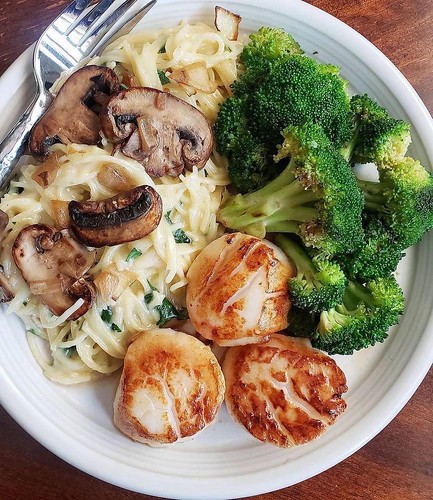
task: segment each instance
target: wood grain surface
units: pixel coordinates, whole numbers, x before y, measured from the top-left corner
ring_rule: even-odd
[[[428,500],[433,498],[433,371],[431,370],[407,405],[383,431],[360,450],[343,462],[318,476],[286,489],[253,497],[257,500],[310,499],[355,500],[359,499]],[[339,18],[361,33],[393,61],[415,88],[432,114],[433,108],[433,0],[314,0],[309,2]],[[111,499],[137,500],[155,498],[134,493],[109,485],[78,470],[59,459],[40,445],[18,426],[4,410],[0,409],[0,500]],[[38,36],[69,0],[1,0],[0,5],[0,75]]]

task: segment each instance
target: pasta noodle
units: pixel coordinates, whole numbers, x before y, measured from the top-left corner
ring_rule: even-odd
[[[55,180],[45,189],[31,178],[37,167],[33,159],[28,158],[20,176],[11,182],[9,191],[0,201],[0,209],[8,214],[9,222],[3,237],[0,261],[15,293],[14,299],[8,304],[7,314],[15,313],[23,320],[32,352],[48,378],[59,383],[70,384],[86,381],[103,374],[110,374],[121,366],[128,342],[136,332],[156,325],[160,319],[158,307],[167,299],[179,309],[185,306],[186,273],[195,256],[210,242],[223,232],[216,220],[216,213],[228,183],[227,170],[223,160],[215,152],[201,171],[194,168],[177,177],[151,178],[139,163],[118,153],[112,154],[112,147],[104,140],[102,147],[73,144],[52,146],[50,151],[57,155],[59,167]],[[56,318],[30,290],[13,261],[11,253],[12,246],[19,232],[28,225],[39,223],[51,225],[58,223],[56,208],[72,200],[103,199],[115,196],[118,192],[103,179],[107,167],[114,169],[134,186],[149,184],[161,195],[165,215],[154,232],[139,240],[97,250],[96,264],[88,270],[97,283],[105,278],[118,288],[114,300],[109,294],[99,293],[91,309],[76,321],[63,321],[81,304],[77,302],[62,317]],[[87,63],[108,66],[120,74],[125,70],[131,73],[141,85],[162,89],[161,76],[195,63],[204,64],[209,80],[216,88],[211,94],[170,80],[163,88],[198,108],[213,123],[220,104],[230,93],[230,85],[237,77],[237,58],[242,48],[240,41],[230,41],[214,28],[201,23],[183,24],[160,31],[130,34],[115,41],[102,54]],[[181,229],[189,243],[177,243],[175,233]],[[69,75],[64,75],[54,87],[57,92]],[[135,252],[134,258],[128,259],[131,251]]]

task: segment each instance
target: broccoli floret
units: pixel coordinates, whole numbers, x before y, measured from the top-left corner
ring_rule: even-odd
[[[404,300],[403,293],[394,276],[380,278],[365,285],[350,281],[343,297],[343,302],[339,305],[332,309],[321,313],[319,323],[312,337],[312,345],[331,354],[351,354],[355,351],[373,345],[377,342],[383,342],[388,335],[389,328],[399,322],[399,316],[404,312]]]
[[[308,310],[302,309],[292,305],[289,311],[288,316],[288,326],[286,330],[287,335],[295,337],[311,338],[314,334],[317,328],[318,323],[319,319],[319,314],[309,312]]]
[[[380,106],[372,99],[367,94],[352,96],[351,101],[351,110],[353,114],[353,127],[352,138],[341,151],[344,157],[352,163],[366,163],[373,162],[379,165],[399,161],[404,157],[411,142],[410,125],[402,120],[392,118],[386,109]]]
[[[321,125],[326,135],[338,148],[348,141],[351,135],[350,101],[346,88],[348,83],[339,76],[339,69],[334,66],[322,64],[311,58],[304,56],[290,56],[279,60],[273,65],[257,87],[250,95],[248,101],[248,117],[253,134],[264,142],[274,147],[279,141],[279,133],[288,125],[301,125],[307,121]]]
[[[304,52],[298,42],[288,33],[282,29],[269,27],[262,27],[255,33],[250,34],[250,42],[244,48],[240,56],[240,60],[249,71],[251,69],[258,70],[263,66],[263,60],[274,60],[280,57],[290,55],[302,55]]]
[[[252,134],[248,127],[245,111],[245,100],[232,97],[225,102],[221,107],[218,120],[215,125],[215,134],[218,138],[217,145],[217,151],[230,159],[228,170],[231,181],[236,186],[240,192],[250,192],[258,189],[267,183],[271,178],[276,176],[279,172],[272,173],[276,169],[275,163],[272,168],[273,161],[264,145],[259,142]]]
[[[299,234],[305,246],[317,248],[323,255],[332,255],[336,253],[347,253],[355,249],[359,243],[362,234],[361,215],[363,204],[363,195],[357,185],[356,178],[347,163],[337,151],[319,126],[312,123],[307,123],[301,127],[289,126],[282,133],[284,140],[275,157],[276,162],[291,158],[281,174],[259,190],[245,195],[238,194],[229,198],[218,212],[218,220],[228,228],[242,231],[263,238],[267,232],[281,232]]]
[[[365,199],[365,209],[374,213],[382,214],[383,219],[391,230],[404,249],[419,242],[423,235],[433,227],[433,174],[426,170],[420,162],[409,157],[405,157],[398,163],[379,169],[379,182],[358,180],[358,184],[364,193]]]
[[[339,76],[339,69],[334,66],[322,64],[302,54],[302,50],[294,39],[282,30],[271,28],[262,28],[258,33],[251,35],[251,41],[243,50],[240,57],[247,69],[232,86],[233,94],[221,104],[214,128],[216,147],[218,151],[226,156],[229,162],[229,175],[232,182],[239,192],[246,193],[259,189],[269,180],[275,178],[281,171],[272,160],[277,145],[281,141],[280,132],[288,125],[301,125],[307,121],[312,121],[321,125],[330,139],[339,147],[348,141],[351,135],[350,99],[346,91],[347,82]]]
[[[281,235],[276,235],[275,242],[280,248],[293,262],[296,268],[297,275],[289,279],[289,288],[291,301],[293,305],[299,308],[314,312],[330,309],[341,302],[347,283],[346,276],[338,264],[324,258],[318,256],[310,257],[304,248],[288,237]]]
[[[368,281],[389,276],[394,273],[400,261],[404,256],[404,248],[396,236],[385,223],[381,215],[369,213],[363,214],[363,237],[361,245],[353,254],[344,256],[340,263],[349,278]]]
[[[231,97],[224,102],[219,111],[219,118],[215,124],[214,129],[216,135],[218,139],[217,144],[217,151],[221,154],[229,156],[238,148],[238,144],[245,133],[250,133],[248,127],[248,122],[245,111],[245,99]]]

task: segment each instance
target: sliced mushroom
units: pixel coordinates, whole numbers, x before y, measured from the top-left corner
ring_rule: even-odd
[[[203,114],[196,108],[184,101],[166,92],[151,88],[141,87],[122,91],[112,97],[101,111],[100,115],[103,132],[111,140],[116,143],[122,142],[121,150],[124,154],[141,162],[149,175],[157,177],[164,175],[178,176],[187,167],[195,166],[199,169],[203,167],[211,154],[213,146],[213,135],[212,128]]]
[[[78,239],[87,245],[94,247],[111,246],[126,242],[137,240],[152,232],[158,225],[162,216],[162,201],[158,193],[150,186],[143,185],[105,200],[80,202],[74,201],[69,202],[69,213],[72,229]]]
[[[3,303],[11,301],[15,296],[14,292],[10,283],[8,279],[5,275],[3,266],[0,265],[0,303]]]
[[[58,142],[65,144],[75,143],[86,144],[97,144],[100,140],[101,123],[98,114],[101,105],[105,103],[112,94],[118,92],[120,87],[117,76],[114,71],[106,67],[91,65],[82,68],[72,74],[63,85],[46,112],[33,128],[29,142],[29,149],[35,156],[43,156],[48,153],[48,149],[53,143]]]
[[[7,213],[2,210],[0,210],[0,236],[1,238],[9,222],[9,217]]]
[[[78,299],[82,298],[84,302],[68,319],[73,320],[77,319],[90,309],[95,299],[96,293],[93,282],[85,274],[94,262],[95,252],[91,252],[83,245],[76,241],[68,230],[59,231],[48,225],[36,224],[23,228],[15,240],[12,250],[14,260],[24,279],[28,284],[32,293],[38,295],[40,299],[51,311],[54,315],[59,316],[69,309]]]

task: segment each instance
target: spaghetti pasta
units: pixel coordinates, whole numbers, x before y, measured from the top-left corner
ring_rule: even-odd
[[[111,373],[120,367],[130,338],[138,331],[153,327],[159,323],[161,306],[165,301],[179,309],[185,306],[186,272],[197,254],[223,232],[215,218],[228,182],[226,164],[215,152],[202,170],[194,168],[177,177],[151,178],[140,163],[112,150],[112,146],[103,140],[102,147],[73,144],[52,146],[50,152],[57,154],[58,168],[52,183],[44,188],[31,177],[38,167],[32,158],[22,169],[20,176],[11,182],[9,191],[0,202],[0,209],[8,214],[9,222],[3,236],[0,261],[15,293],[15,297],[8,305],[7,313],[16,313],[24,322],[31,350],[48,378],[61,384],[73,384]],[[96,263],[88,270],[98,288],[97,299],[89,311],[76,321],[66,321],[53,315],[30,290],[13,261],[11,251],[18,233],[27,225],[41,223],[58,227],[65,222],[65,207],[70,200],[100,200],[116,195],[123,181],[129,186],[150,185],[160,194],[163,204],[164,216],[159,225],[150,235],[133,242],[98,249]],[[197,107],[213,123],[220,104],[230,93],[230,85],[238,77],[237,58],[243,46],[239,41],[231,41],[215,29],[202,23],[183,24],[159,31],[130,34],[117,40],[89,64],[105,65],[115,70],[119,77],[129,74],[141,85],[165,90]],[[211,93],[169,79],[171,72],[199,62],[205,69],[207,77],[216,89]],[[69,75],[65,74],[54,87],[57,92]],[[110,182],[110,169],[118,182]]]

